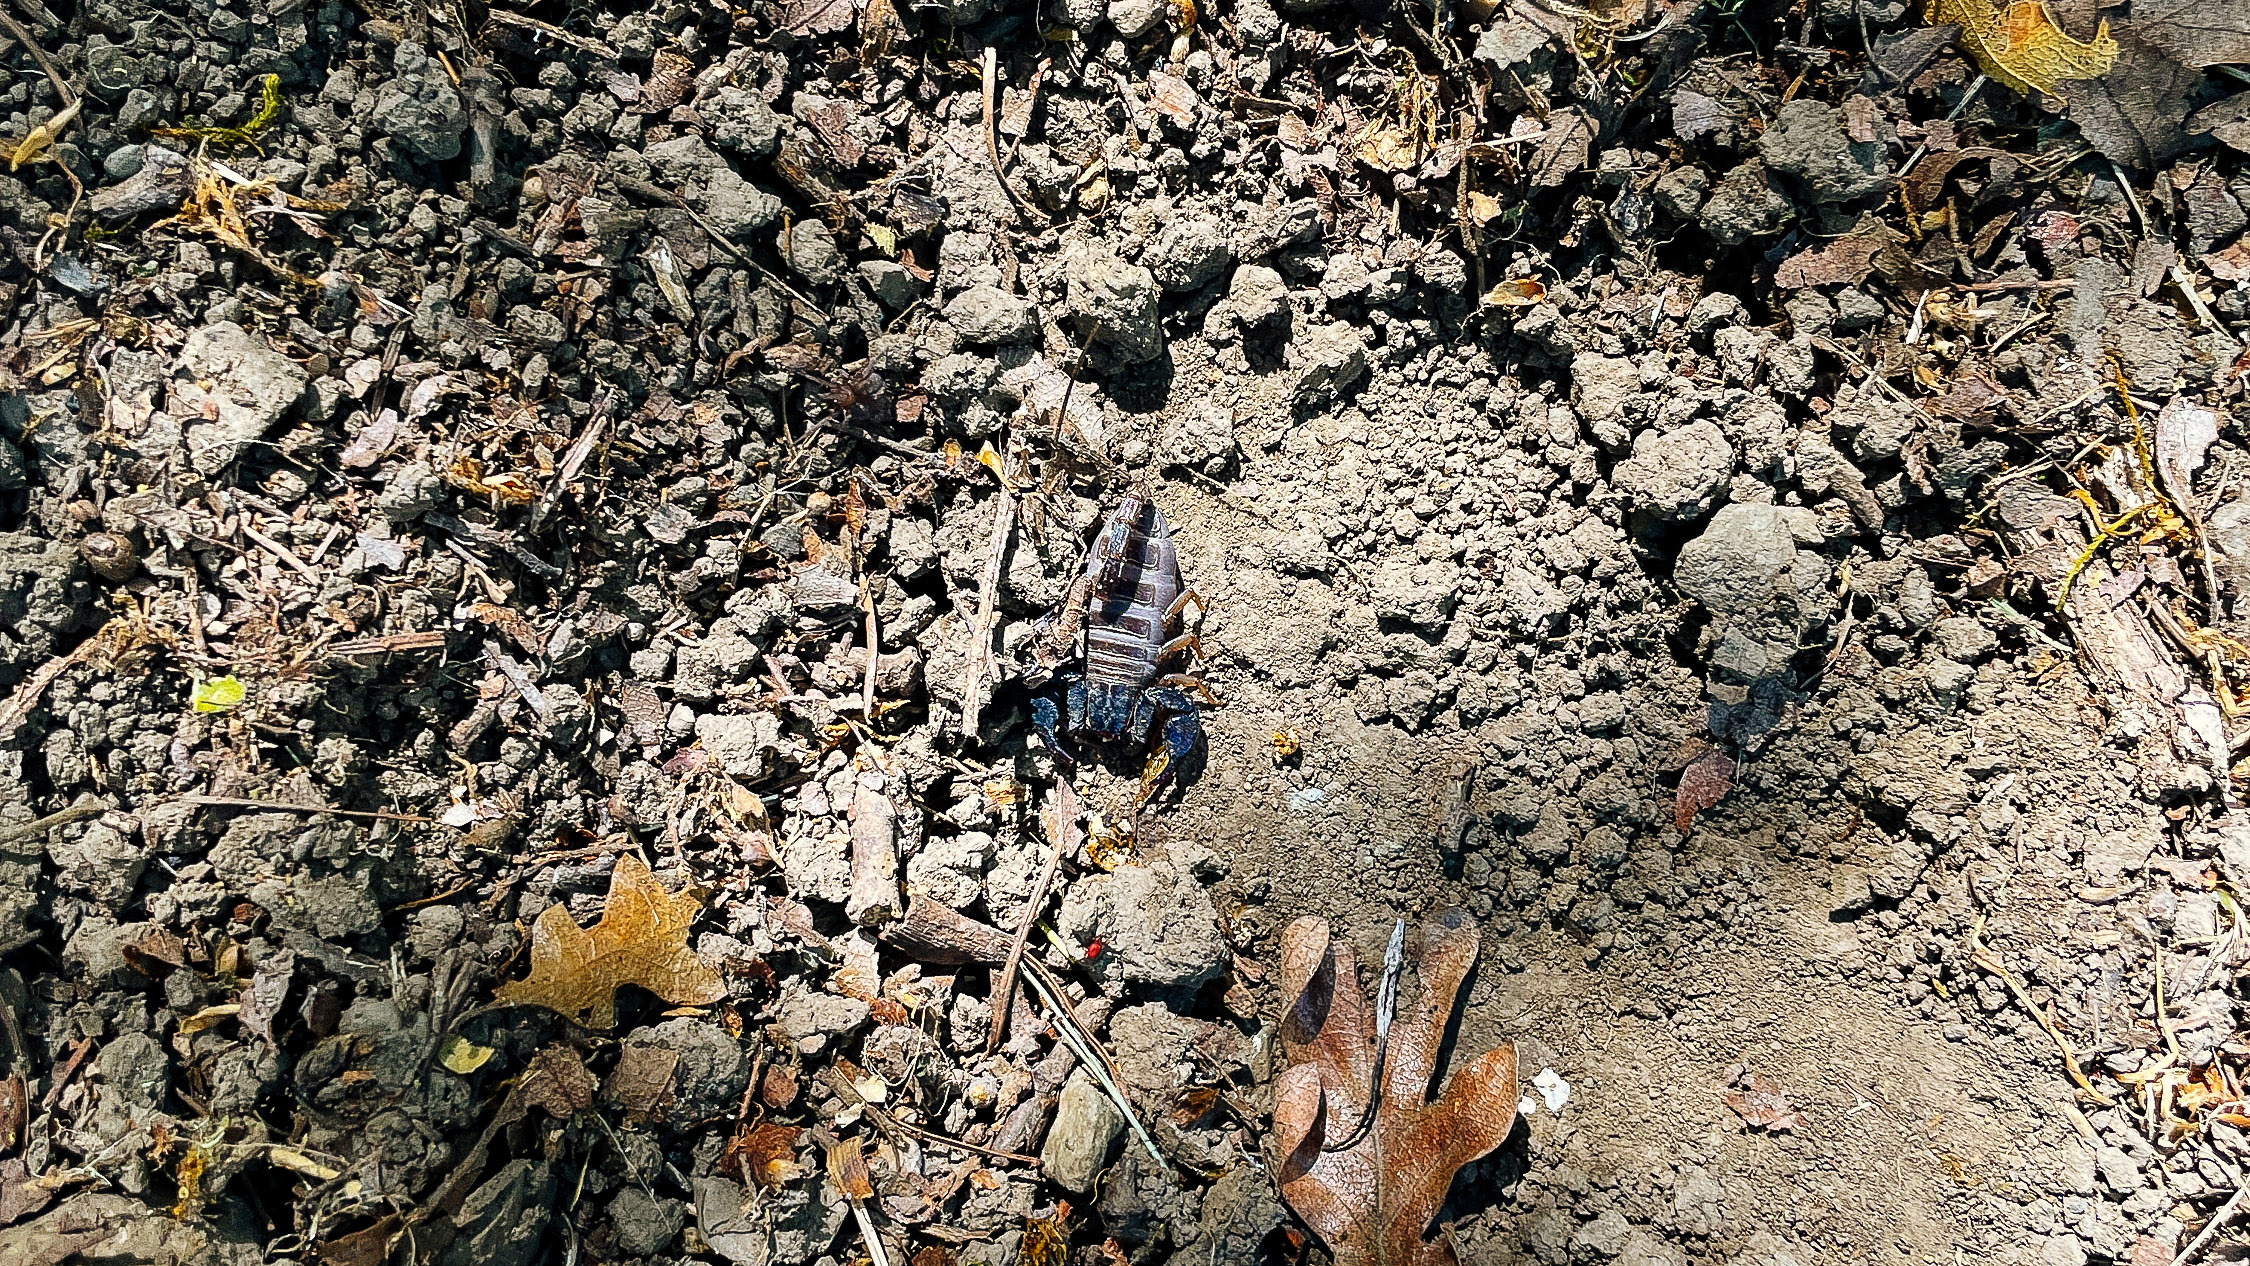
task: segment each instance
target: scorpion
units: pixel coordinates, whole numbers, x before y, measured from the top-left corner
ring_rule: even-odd
[[[1202,597],[1183,585],[1168,523],[1145,486],[1136,486],[1105,516],[1059,612],[1042,622],[1032,652],[1049,680],[1031,699],[1032,724],[1067,773],[1078,764],[1077,754],[1061,740],[1064,733],[1097,742],[1147,746],[1152,726],[1161,720],[1161,741],[1148,754],[1136,807],[1144,803],[1168,780],[1202,734],[1197,696],[1216,707],[1220,701],[1202,681],[1188,674],[1162,672],[1165,663],[1186,652],[1202,653],[1194,633],[1169,634],[1190,602],[1202,607]],[[1063,665],[1083,632],[1083,666]]]

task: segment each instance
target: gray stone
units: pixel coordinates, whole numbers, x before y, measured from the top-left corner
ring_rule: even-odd
[[[819,992],[798,992],[783,1002],[776,1024],[786,1039],[796,1044],[801,1054],[814,1055],[827,1048],[831,1041],[848,1037],[867,1022],[870,1012],[869,1004],[863,1001]]]
[[[1853,142],[1844,129],[1840,111],[1815,97],[1801,96],[1782,106],[1759,142],[1760,153],[1771,168],[1800,178],[1817,201],[1824,203],[1846,203],[1873,196],[1888,188],[1891,181],[1877,144]]]
[[[1739,245],[1753,237],[1776,233],[1794,217],[1794,208],[1762,162],[1750,159],[1727,172],[1702,208],[1698,219],[1715,241],[1724,246]]]
[[[1369,365],[1367,344],[1354,327],[1341,321],[1314,326],[1296,338],[1292,346],[1302,366],[1294,392],[1297,401],[1310,406],[1341,397],[1365,375]]]
[[[2128,1153],[2116,1147],[2104,1145],[2096,1149],[2096,1164],[2103,1182],[2114,1195],[2129,1196],[2140,1188],[2143,1181],[2140,1163]]]
[[[1977,664],[1990,657],[1998,646],[1997,637],[1978,620],[1969,616],[1952,616],[1936,621],[1932,628],[1933,646],[1946,658],[1964,664]]]
[[[887,309],[894,312],[902,310],[913,303],[918,296],[918,287],[913,276],[903,265],[887,260],[867,260],[858,265],[859,273],[873,295]]]
[[[1078,334],[1110,347],[1124,363],[1133,364],[1153,360],[1164,352],[1165,343],[1158,306],[1161,292],[1149,269],[1126,263],[1108,250],[1094,247],[1080,247],[1065,254],[1066,310]]]
[[[494,1174],[471,1193],[453,1219],[459,1233],[438,1259],[442,1266],[529,1266],[536,1258],[556,1193],[552,1170],[546,1162],[518,1159],[504,1163]]]
[[[778,199],[748,182],[698,134],[691,132],[646,147],[642,154],[657,181],[685,196],[721,234],[735,241],[747,241],[750,235],[777,220],[783,207]]]
[[[1236,268],[1228,290],[1228,301],[1235,309],[1244,327],[1253,330],[1285,325],[1290,311],[1288,286],[1277,270],[1259,265],[1243,265]]]
[[[1138,39],[1156,28],[1163,20],[1170,7],[1166,0],[1108,0],[1106,11],[1109,21],[1126,39]]]
[[[746,88],[723,84],[699,95],[693,103],[713,142],[723,149],[757,159],[771,158],[778,150],[783,132],[790,126],[789,120],[773,111],[763,96]]]
[[[190,191],[194,179],[187,157],[162,145],[150,144],[142,152],[137,168],[119,184],[95,191],[89,198],[89,208],[97,219],[114,225],[150,211],[176,209]]]
[[[676,1055],[666,1116],[675,1121],[693,1121],[722,1115],[736,1110],[749,1073],[745,1050],[716,1023],[693,1017],[676,1017],[632,1032],[623,1039],[622,1045],[657,1047]]]
[[[1164,290],[1175,293],[1196,290],[1216,279],[1234,256],[1225,224],[1216,217],[1196,212],[1167,219],[1144,253],[1141,260]]]
[[[1630,359],[1587,352],[1573,358],[1570,375],[1572,405],[1597,441],[1610,448],[1620,447],[1627,436],[1624,427],[1626,410],[1640,391],[1639,369]]]
[[[944,320],[967,342],[976,345],[998,345],[1026,341],[1036,337],[1039,327],[1037,311],[1029,301],[990,285],[975,285],[964,290],[945,306]]]
[[[1193,988],[1225,972],[1233,957],[1220,931],[1211,901],[1204,889],[1168,859],[1160,857],[1143,866],[1126,866],[1113,873],[1093,875],[1074,884],[1064,899],[1060,922],[1066,934],[1079,944],[1103,941],[1104,952],[1087,966],[1095,976],[1162,988]]]
[[[1627,1238],[1616,1259],[1620,1266],[1687,1266],[1685,1255],[1676,1247],[1666,1242],[1647,1230],[1635,1228]]]
[[[1074,1071],[1060,1094],[1055,1117],[1041,1151],[1044,1175],[1064,1189],[1082,1196],[1091,1190],[1102,1169],[1113,1159],[1126,1129],[1123,1116],[1102,1089],[1081,1069]]]
[[[282,421],[296,405],[310,380],[304,368],[267,345],[263,338],[230,321],[202,327],[188,336],[175,367],[170,393],[176,410],[183,409],[190,421],[183,438],[194,468],[206,474],[216,473]]]
[[[1409,565],[1401,561],[1380,566],[1370,580],[1371,600],[1376,614],[1383,618],[1404,620],[1418,628],[1429,630],[1441,629],[1456,606],[1458,598],[1455,572],[1450,562],[1438,561]]]
[[[991,865],[994,841],[991,836],[978,832],[965,832],[955,836],[937,836],[926,840],[907,862],[907,882],[909,889],[956,909],[969,907],[983,897],[982,877]]]
[[[816,287],[825,288],[834,285],[843,276],[844,262],[833,233],[825,222],[815,217],[808,216],[794,221],[777,239],[776,246],[785,263],[801,277]]]
[[[1782,672],[1807,633],[1827,615],[1827,565],[1814,554],[1796,549],[1802,535],[1818,541],[1817,522],[1809,510],[1736,502],[1720,509],[1704,532],[1681,549],[1674,570],[1674,583],[1711,612],[1710,653],[1714,675],[1743,683],[1762,680]]]
[[[627,1185],[612,1198],[607,1209],[618,1251],[630,1257],[645,1257],[661,1252],[678,1236],[685,1223],[687,1208],[683,1201],[652,1196],[635,1185]]]
[[[435,163],[453,159],[461,153],[468,126],[468,110],[442,67],[418,44],[401,42],[393,53],[394,78],[382,89],[369,120],[375,130],[415,156]]]
[[[697,718],[696,731],[702,745],[727,773],[738,778],[754,779],[762,777],[768,772],[777,754],[782,735],[780,722],[774,714],[763,710],[746,714],[707,714]]]
[[[1734,471],[1735,453],[1717,424],[1705,418],[1668,432],[1643,431],[1636,440],[1631,455],[1615,467],[1613,482],[1631,497],[1634,509],[1665,523],[1697,520],[1710,512]]]
[[[1685,166],[1671,169],[1658,179],[1650,194],[1660,208],[1683,220],[1694,218],[1708,193],[1711,184],[1709,176],[1699,168]]]

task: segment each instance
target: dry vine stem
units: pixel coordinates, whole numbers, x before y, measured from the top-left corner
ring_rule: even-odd
[[[1994,951],[1981,940],[1986,920],[1980,914],[1967,937],[1972,962],[1981,969],[1999,978],[2008,988],[2015,999],[2056,1044],[2062,1055],[2067,1072],[2082,1094],[2103,1106],[2114,1106],[2114,1101],[2094,1088],[2080,1066],[2074,1047],[2040,1009]]]
[[[1005,457],[998,465],[999,492],[983,571],[980,578],[978,610],[972,627],[965,671],[962,723],[963,734],[974,735],[978,730],[988,678],[992,669],[993,640],[998,620],[997,591],[1018,508],[1012,481],[1020,474],[1024,460],[1021,447],[1011,440]]]

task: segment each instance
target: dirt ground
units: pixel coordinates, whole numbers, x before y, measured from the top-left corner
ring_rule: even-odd
[[[1720,0],[1484,3],[776,0],[748,4],[15,0],[1,48],[0,302],[0,1262],[1107,1266],[1396,1262],[1335,1220],[1396,1215],[1432,1236],[1421,1266],[2171,1265],[2250,1256],[2241,989],[2249,650],[2250,18],[2236,5]],[[1407,1028],[1465,918],[1477,950],[1427,1121],[1466,1138],[1462,1097],[1490,1097],[1503,1140],[1408,1206],[1401,1093],[1337,1148],[1387,1176],[1330,1207],[1314,1198],[1300,1079],[1339,1005],[1293,972],[1313,918],[1361,965],[1347,992],[1377,1009],[1395,926]],[[1086,663],[1073,587],[1128,494],[1152,500],[1177,550],[1193,681],[1148,697],[1189,746],[1065,723],[1071,767],[1034,722]],[[1516,1102],[1460,1070],[1512,1043]],[[1316,1081],[1329,1142],[1366,1090]]]

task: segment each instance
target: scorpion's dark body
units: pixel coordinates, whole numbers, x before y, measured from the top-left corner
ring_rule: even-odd
[[[1056,626],[1065,640],[1081,624],[1084,635],[1083,667],[1057,670],[1053,688],[1032,698],[1033,725],[1066,766],[1076,765],[1075,754],[1060,739],[1065,732],[1099,742],[1145,745],[1152,725],[1163,718],[1162,747],[1152,755],[1144,779],[1144,795],[1161,783],[1202,734],[1199,711],[1187,691],[1210,692],[1192,678],[1164,674],[1164,665],[1195,645],[1194,639],[1170,634],[1191,593],[1183,585],[1167,521],[1152,500],[1138,491],[1129,493],[1106,515]]]

